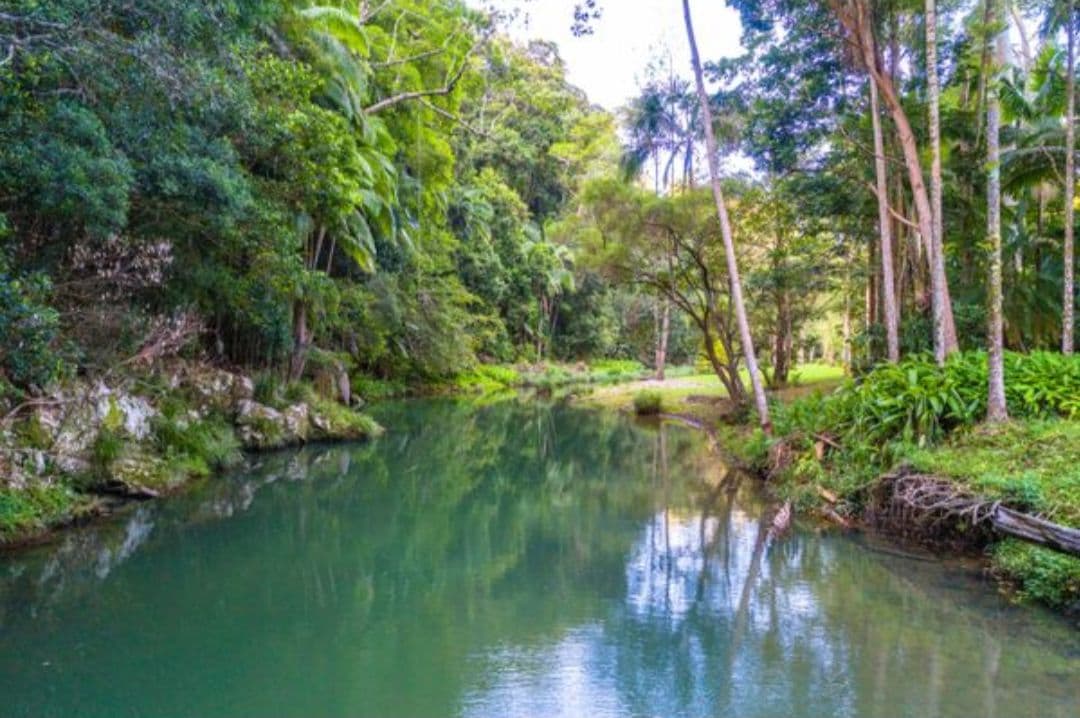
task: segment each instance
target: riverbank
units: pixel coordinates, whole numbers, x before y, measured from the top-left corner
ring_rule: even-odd
[[[360,440],[377,435],[383,428],[357,408],[368,402],[411,396],[455,395],[477,397],[529,391],[544,395],[583,390],[642,379],[651,372],[639,362],[610,360],[573,363],[548,362],[512,365],[482,365],[449,381],[417,384],[338,374],[318,375],[314,380],[286,383],[267,373],[253,377],[201,363],[172,360],[153,367],[134,367],[116,375],[70,381],[30,400],[6,408],[0,426],[0,548],[40,541],[58,528],[106,514],[124,504],[176,492],[190,483],[242,462],[243,454],[315,442]],[[673,375],[689,374],[690,368],[674,367]]]
[[[726,423],[737,423],[736,407],[732,404],[724,387],[715,375],[688,371],[677,371],[660,380],[651,377],[613,385],[593,388],[578,395],[575,400],[581,405],[595,408],[634,411],[635,400],[650,396],[657,413],[680,415],[711,426]],[[792,371],[790,384],[782,389],[769,391],[774,400],[788,402],[809,394],[827,392],[841,385],[846,375],[841,367],[824,364],[806,364]]]
[[[196,362],[172,361],[152,369],[90,379],[71,380],[8,410],[0,425],[0,545],[15,545],[38,540],[56,528],[107,513],[119,505],[175,492],[191,481],[241,462],[244,452],[264,451],[311,442],[357,440],[377,435],[382,430],[375,421],[356,409],[347,386],[332,381],[284,384],[254,380],[244,375]]]
[[[859,384],[844,382],[816,368],[802,385],[772,393],[776,436],[768,438],[737,414],[718,386],[711,391],[691,381],[643,382],[602,390],[580,400],[587,405],[632,411],[636,401],[648,409],[691,419],[712,431],[728,454],[769,481],[770,489],[779,500],[791,501],[801,515],[813,515],[839,526],[872,528],[928,545],[941,552],[976,554],[1012,597],[1044,603],[1066,613],[1080,613],[1080,559],[993,531],[992,512],[999,506],[1070,528],[1080,528],[1080,416],[1071,413],[1076,394],[1070,360],[1011,357],[1011,373],[1027,395],[1009,397],[1015,418],[1002,426],[981,425],[977,396],[985,385],[977,355],[957,358],[948,369],[939,371],[916,361],[864,377]],[[897,477],[904,476],[906,494],[900,496],[895,485]]]

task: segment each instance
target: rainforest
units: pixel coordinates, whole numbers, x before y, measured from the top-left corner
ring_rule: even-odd
[[[143,0],[0,0],[0,657],[1,715],[838,715],[1072,714],[1080,701],[1080,363],[1076,346],[1076,5],[1074,0],[348,0]],[[125,694],[109,688],[117,675],[134,679]]]

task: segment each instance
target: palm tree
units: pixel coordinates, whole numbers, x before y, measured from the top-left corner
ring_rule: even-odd
[[[745,360],[752,386],[760,424],[765,434],[771,435],[772,428],[767,401],[758,367],[748,318],[744,301],[732,230],[724,199],[721,183],[718,148],[712,121],[712,114],[709,99],[704,82],[702,66],[693,26],[689,0],[682,0],[684,19],[705,136],[707,158],[711,183],[723,240],[731,288],[732,302],[739,330]]]
[[[1005,28],[996,28],[994,42],[994,60],[989,66],[990,78],[987,108],[987,227],[989,250],[989,303],[988,350],[989,374],[987,421],[993,423],[1004,421],[1008,419],[1004,381],[1003,344],[1003,330],[1001,206],[1000,130],[1001,118],[1000,88],[1001,84],[998,76],[1005,63]],[[986,0],[988,24],[992,29],[999,19],[993,9],[1000,9],[1001,0]]]
[[[1073,0],[1067,0],[1063,23],[1065,31],[1067,48],[1066,69],[1066,99],[1065,126],[1066,130],[1064,195],[1065,207],[1065,230],[1063,250],[1063,268],[1062,352],[1068,356],[1074,352],[1074,312],[1075,308],[1074,265],[1074,221],[1075,165],[1074,151],[1075,143],[1075,49],[1074,6]]]
[[[937,60],[937,21],[936,0],[926,0],[925,9],[926,56],[927,78],[927,96],[929,119],[929,139],[931,148],[930,196],[933,219],[933,236],[928,239],[927,244],[931,247],[932,277],[937,265],[933,255],[943,249],[943,192],[940,117],[940,93]],[[955,328],[952,328],[953,339],[955,343]]]
[[[624,149],[620,167],[626,179],[638,177],[642,174],[647,164],[651,162],[655,194],[660,195],[660,167],[661,157],[669,132],[670,119],[664,91],[654,83],[649,83],[629,104],[624,111],[624,125],[629,133],[629,142]]]

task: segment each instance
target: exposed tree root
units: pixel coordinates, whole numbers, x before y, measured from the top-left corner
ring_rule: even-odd
[[[902,467],[880,478],[877,499],[877,523],[908,533],[916,526],[924,537],[964,537],[967,541],[988,539],[987,532],[1010,536],[1074,556],[1080,556],[1080,530],[1053,523],[1037,516],[1020,512],[1002,505],[1000,501],[984,499],[966,492],[953,481],[941,477],[914,472],[910,467]]]

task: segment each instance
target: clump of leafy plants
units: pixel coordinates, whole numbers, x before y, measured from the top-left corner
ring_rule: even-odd
[[[644,390],[637,393],[633,398],[633,405],[635,413],[642,416],[660,414],[663,409],[663,398],[660,392],[652,390]]]
[[[1057,608],[1080,608],[1080,559],[1010,539],[997,544],[993,552],[993,563],[995,570],[1008,579],[1016,583],[1020,598],[1042,602]]]

